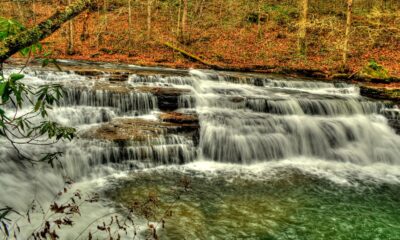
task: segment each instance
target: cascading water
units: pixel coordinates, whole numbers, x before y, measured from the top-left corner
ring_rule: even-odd
[[[81,227],[119,204],[123,205],[130,201],[130,197],[144,195],[139,189],[156,187],[162,194],[177,176],[189,176],[193,178],[194,191],[177,208],[173,226],[160,231],[163,238],[170,239],[323,239],[345,239],[355,227],[360,233],[374,226],[382,230],[363,235],[365,240],[373,237],[400,236],[399,211],[394,206],[400,203],[398,192],[400,188],[400,137],[391,126],[397,126],[399,117],[397,109],[388,109],[389,105],[360,97],[356,86],[346,84],[288,79],[258,75],[192,70],[188,72],[123,66],[127,73],[117,75],[127,79],[117,79],[110,73],[81,74],[73,71],[61,72],[32,68],[25,69],[26,83],[37,86],[48,83],[61,83],[66,91],[63,101],[48,113],[51,119],[65,125],[76,127],[80,137],[68,143],[64,142],[47,147],[23,146],[21,151],[35,155],[48,151],[63,151],[63,169],[52,169],[48,166],[27,167],[19,164],[12,147],[2,138],[0,149],[0,185],[3,192],[0,196],[0,206],[5,205],[24,211],[34,197],[47,204],[63,185],[62,175],[70,177],[77,181],[80,188],[104,193],[111,202],[98,203],[98,214],[89,215],[88,220],[79,219]],[[163,122],[159,120],[164,111],[172,111],[175,107],[175,112],[198,115],[199,128],[185,122]],[[344,219],[346,207],[362,212],[367,207],[381,206],[382,209],[350,219]],[[336,230],[321,227],[314,233],[310,226],[318,220],[323,221]],[[321,215],[329,215],[352,227],[348,229]],[[76,231],[63,231],[63,239],[74,239]],[[335,202],[341,201],[340,194],[347,205],[337,205],[337,212],[333,211]],[[363,224],[350,224],[365,217]],[[380,224],[368,220],[381,217]],[[188,228],[179,230],[182,223]],[[100,70],[107,72],[108,65]],[[114,177],[123,173],[125,177]],[[217,217],[213,211],[222,215]]]

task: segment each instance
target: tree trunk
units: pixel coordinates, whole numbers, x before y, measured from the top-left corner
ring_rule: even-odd
[[[132,13],[131,4],[131,0],[128,0],[128,48],[130,48],[132,40]]]
[[[182,4],[182,0],[179,0],[178,16],[177,27],[177,36],[178,42],[181,38],[181,32],[182,34],[181,27],[181,14]]]
[[[33,23],[36,24],[36,9],[35,0],[32,0],[32,11],[33,15],[32,13],[33,20]]]
[[[306,55],[307,48],[306,37],[307,29],[307,25],[308,5],[308,0],[301,0],[302,9],[300,18],[299,27],[299,35],[298,46],[299,54],[304,55]]]
[[[108,19],[107,15],[108,9],[108,1],[106,0],[104,0],[103,7],[104,21],[103,23],[105,28],[105,32],[109,31],[108,30]]]
[[[98,24],[97,26],[96,39],[97,39],[96,44],[96,49],[99,50],[100,48],[101,43],[102,45],[102,24]],[[100,21],[101,15],[101,10],[99,6],[97,9],[97,17]]]
[[[257,9],[257,37],[258,39],[262,39],[263,37],[263,33],[261,25],[261,19],[262,13],[261,8],[262,4],[262,0],[258,0]]]
[[[24,9],[23,11],[20,1],[17,1],[17,5],[19,14],[20,16],[20,20],[19,20],[22,24],[25,20],[24,13]]]
[[[372,46],[374,47],[378,47],[380,45],[379,40],[380,37],[382,33],[383,27],[382,20],[383,22],[384,8],[384,1],[382,0],[376,0],[375,4],[373,8],[374,14],[376,18],[376,33],[374,34]]]
[[[344,43],[343,50],[342,66],[344,69],[347,68],[348,55],[349,49],[349,41],[351,28],[352,20],[352,12],[353,0],[348,0],[347,13],[347,17],[346,26]]]
[[[82,32],[80,36],[80,40],[83,42],[87,40],[89,38],[88,29],[89,15],[89,11],[87,11],[84,16],[84,19],[82,23]]]
[[[62,24],[76,16],[93,4],[95,0],[78,0],[66,8],[63,12],[57,12],[49,18],[41,23],[35,27],[23,31],[18,34],[9,37],[3,40],[0,44],[0,63],[4,62],[8,58],[22,49],[30,46],[40,41],[49,36],[54,32],[60,28]]]
[[[180,48],[175,46],[168,42],[164,42],[164,45],[174,50],[179,52],[186,57],[190,58],[191,59],[199,62],[207,66],[214,68],[219,68],[219,66],[213,64],[206,61],[195,55],[184,50]]]
[[[182,21],[181,25],[182,33],[181,38],[182,36],[182,42],[185,43],[186,43],[187,39],[187,27],[188,9],[188,0],[183,0],[183,6]]]
[[[152,23],[152,4],[153,0],[148,0],[147,5],[147,38],[150,39],[151,39],[152,25],[151,27]]]
[[[103,35],[107,32],[108,24],[107,12],[108,10],[108,4],[107,0],[104,0],[103,3],[103,7],[101,10],[99,6],[97,13],[98,13],[99,20],[101,15],[101,22],[98,26],[97,39],[97,45],[96,47],[98,51],[103,43],[104,38]],[[98,2],[101,0],[97,0]]]
[[[74,27],[73,20],[70,20],[68,23],[68,36],[67,53],[69,55],[73,55],[74,53]],[[71,0],[68,0],[68,5],[72,4],[71,3]]]

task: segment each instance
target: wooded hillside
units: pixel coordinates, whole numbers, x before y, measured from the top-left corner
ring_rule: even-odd
[[[123,61],[136,64],[157,65],[180,67],[196,66],[197,65],[164,45],[163,42],[169,42],[214,64],[240,67],[275,66],[302,69],[316,69],[324,71],[336,71],[344,66],[354,72],[360,70],[372,59],[381,64],[388,69],[391,75],[400,75],[400,2],[396,0],[267,0],[98,0],[98,5],[63,26],[61,30],[44,41],[54,48],[54,57],[96,60]],[[33,26],[52,15],[55,9],[64,7],[72,0],[7,0],[1,2],[0,15],[17,19],[27,26]]]

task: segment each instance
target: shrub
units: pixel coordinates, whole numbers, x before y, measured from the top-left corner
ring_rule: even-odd
[[[373,59],[368,62],[368,63],[362,70],[361,74],[366,76],[366,77],[378,79],[386,79],[390,77],[388,70],[378,63]]]

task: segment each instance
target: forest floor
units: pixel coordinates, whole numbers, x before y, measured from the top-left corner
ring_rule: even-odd
[[[44,41],[46,47],[52,51],[52,57],[58,59],[69,59],[121,63],[149,66],[180,68],[208,68],[210,67],[192,60],[164,45],[164,42],[169,42],[185,50],[214,65],[227,69],[302,75],[330,79],[334,79],[335,75],[351,78],[360,73],[372,59],[385,68],[390,76],[400,79],[400,37],[397,31],[397,15],[387,13],[387,19],[382,18],[383,23],[391,24],[386,27],[394,30],[390,33],[382,29],[363,30],[369,23],[370,16],[356,15],[354,19],[354,27],[351,37],[349,59],[346,75],[340,75],[342,52],[341,48],[344,28],[338,27],[325,27],[344,23],[342,17],[320,15],[319,24],[311,23],[308,32],[308,50],[306,56],[300,56],[297,52],[296,18],[284,18],[285,21],[256,23],[241,20],[237,24],[224,22],[209,24],[212,19],[202,20],[194,19],[190,22],[187,37],[185,44],[179,43],[174,32],[176,22],[163,12],[156,12],[152,22],[152,33],[150,39],[147,35],[146,12],[135,8],[133,13],[134,19],[129,32],[127,17],[128,9],[122,5],[111,12],[100,14],[96,11],[79,15],[73,22],[74,30],[74,54],[67,54],[68,38],[68,24]],[[29,19],[22,22],[29,27],[48,17],[54,12],[54,8],[47,4],[36,4],[35,9],[35,20],[29,16],[29,12],[22,14],[11,11],[0,13],[12,17]],[[389,86],[398,88],[398,83]],[[13,8],[5,5],[4,10]],[[380,35],[370,34],[379,31]]]

